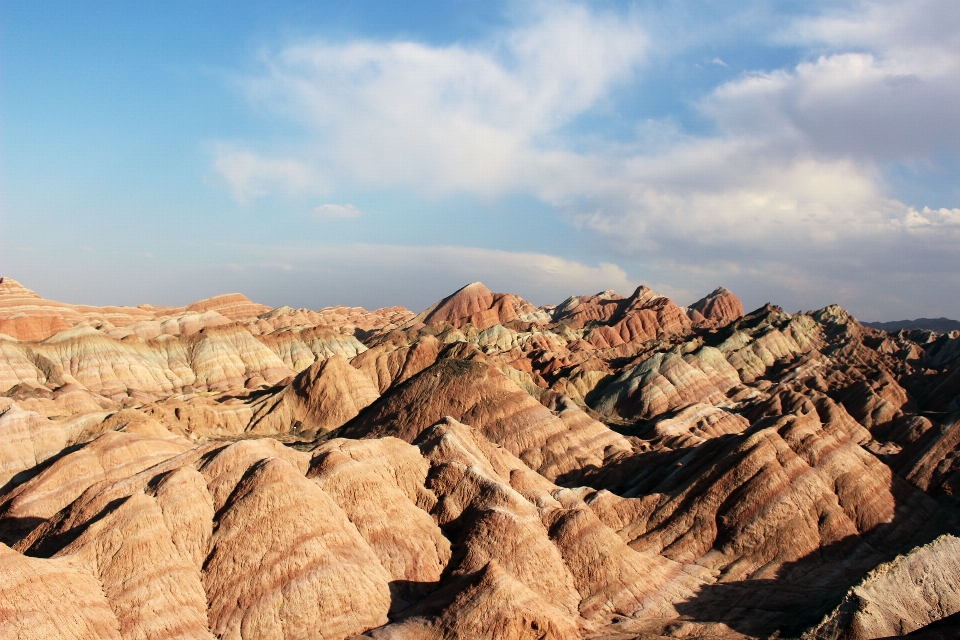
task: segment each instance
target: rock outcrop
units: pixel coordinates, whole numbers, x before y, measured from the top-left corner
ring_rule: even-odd
[[[696,312],[706,320],[714,322],[722,326],[739,319],[744,315],[744,309],[739,299],[731,292],[723,287],[719,287],[710,294],[690,305],[690,309]]]
[[[956,581],[960,572],[960,539],[947,535],[875,568],[857,585],[850,590],[839,607],[806,636],[811,639],[830,638],[861,640],[906,635],[932,623],[960,612],[960,584]]]
[[[341,355],[336,355],[316,363],[298,375],[294,380],[275,396],[266,400],[256,408],[250,427],[253,432],[266,434],[289,433],[296,435],[313,436],[331,431],[345,424],[380,397],[378,391],[369,378],[353,367]]]
[[[49,301],[6,277],[0,286],[0,638],[507,638],[872,638],[914,633],[947,638],[959,614],[960,336],[917,330],[886,332],[862,325],[838,305],[792,315],[771,304],[746,314],[736,296],[721,287],[686,309],[642,285],[627,297],[608,291],[542,307],[473,283],[417,314],[402,308],[269,309],[235,293],[180,307],[94,307]]]
[[[386,395],[342,432],[347,437],[372,437],[395,436],[412,443],[426,429],[446,416],[469,424],[549,479],[590,466],[601,466],[605,459],[632,450],[627,440],[594,420],[563,421],[496,369],[483,362],[444,358]]]
[[[519,320],[534,321],[549,318],[545,312],[538,313],[536,308],[528,302],[512,294],[494,294],[480,282],[473,282],[427,309],[407,323],[407,327],[417,323],[447,323],[455,327],[471,324],[481,331],[494,325]]]

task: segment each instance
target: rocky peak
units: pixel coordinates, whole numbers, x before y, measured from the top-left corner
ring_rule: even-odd
[[[260,315],[268,312],[272,309],[265,305],[261,305],[253,302],[243,294],[237,293],[220,295],[194,302],[186,307],[185,311],[195,311],[201,313],[208,311],[215,311],[232,320],[237,320]]]
[[[744,309],[739,298],[727,289],[721,286],[703,298],[692,304],[690,308],[702,315],[706,320],[715,322],[720,325],[725,325],[744,316]]]
[[[0,277],[0,296],[13,296],[20,297],[41,298],[38,294],[22,285],[18,282],[8,277]]]

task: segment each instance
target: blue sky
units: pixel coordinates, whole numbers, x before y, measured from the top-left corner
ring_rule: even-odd
[[[722,284],[738,293],[750,309],[770,300],[792,311],[838,302],[865,320],[960,314],[960,13],[951,1],[531,3],[509,2],[156,2],[38,3],[2,0],[0,15],[0,271],[52,298],[98,304],[175,304],[234,290],[271,305],[404,305],[417,310],[473,279],[543,304],[611,288],[626,294],[641,282],[686,304]]]

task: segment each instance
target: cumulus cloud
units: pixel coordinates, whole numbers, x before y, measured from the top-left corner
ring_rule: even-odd
[[[352,204],[338,205],[340,204],[324,204],[315,208],[313,213],[315,218],[322,220],[350,218],[357,218],[364,214]]]
[[[263,56],[264,73],[246,83],[249,98],[303,124],[316,147],[311,161],[266,159],[249,150],[229,148],[216,167],[238,195],[252,198],[272,188],[309,190],[321,176],[338,186],[378,189],[400,188],[427,194],[466,193],[485,195],[523,191],[555,206],[567,221],[601,238],[621,257],[655,267],[677,289],[713,285],[720,276],[740,283],[747,299],[766,291],[769,282],[796,294],[790,300],[805,302],[826,286],[855,308],[877,298],[902,307],[953,284],[950,277],[924,283],[935,274],[960,272],[960,234],[954,209],[926,209],[926,202],[904,203],[893,196],[885,175],[896,163],[934,162],[938,154],[960,154],[960,16],[951,0],[857,2],[813,16],[789,20],[773,40],[808,51],[797,63],[777,69],[758,69],[721,84],[691,106],[714,128],[710,134],[684,132],[674,121],[646,122],[644,137],[578,152],[566,127],[610,98],[615,87],[631,82],[651,56],[649,34],[633,16],[606,14],[574,5],[542,5],[533,19],[478,45],[433,46],[405,41],[298,44]],[[518,262],[484,253],[472,257],[497,260],[515,279],[521,267],[537,274],[548,273],[536,261]],[[907,283],[896,304],[884,296],[877,282]],[[447,251],[420,255],[454,271]],[[662,265],[676,265],[671,276]]]
[[[341,183],[378,187],[403,186],[436,193],[462,190],[485,193],[528,188],[540,172],[559,160],[548,140],[557,130],[604,98],[614,84],[628,80],[645,53],[648,39],[634,19],[595,13],[577,5],[544,4],[530,22],[507,31],[483,45],[434,47],[412,42],[382,42],[360,41],[337,44],[318,42],[295,45],[262,57],[266,73],[246,83],[249,98],[302,123],[315,136],[323,175],[335,176]],[[261,194],[249,154],[220,170],[235,189]]]
[[[942,151],[960,151],[960,122],[953,107],[960,98],[960,54],[949,64],[942,60],[939,68],[924,61],[879,57],[873,53],[848,53],[818,57],[817,61],[801,63],[793,69],[749,76],[722,86],[704,103],[704,109],[728,135],[776,135],[784,143],[835,156],[852,156],[868,161],[907,160]]]
[[[953,64],[950,60],[960,49],[960,14],[956,10],[956,4],[951,0],[857,0],[859,1],[827,9],[822,13],[790,21],[777,36],[782,41],[795,44],[823,43],[835,48],[846,49],[865,48],[913,64],[925,63],[934,68]]]
[[[960,154],[960,118],[953,107],[960,97],[960,16],[951,2],[857,2],[853,8],[797,21],[776,37],[822,52],[789,68],[751,72],[719,86],[697,104],[701,113],[718,128],[713,136],[687,136],[654,153],[637,153],[591,190],[559,198],[570,220],[602,235],[624,252],[674,264],[678,271],[707,270],[743,287],[748,298],[763,290],[774,300],[810,301],[830,296],[880,318],[895,310],[908,315],[912,304],[923,304],[955,315],[960,308],[943,300],[960,272],[960,231],[951,208],[935,210],[906,204],[893,197],[884,172],[898,163],[935,162],[938,156]],[[771,294],[769,280],[788,293]]]

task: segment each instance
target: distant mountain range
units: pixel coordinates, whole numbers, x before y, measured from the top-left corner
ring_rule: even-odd
[[[960,330],[960,321],[943,317],[934,319],[926,318],[921,318],[913,320],[904,320],[884,322],[861,322],[865,326],[890,332],[896,332],[901,330],[920,329],[934,331],[938,333],[946,333],[953,331]]]

